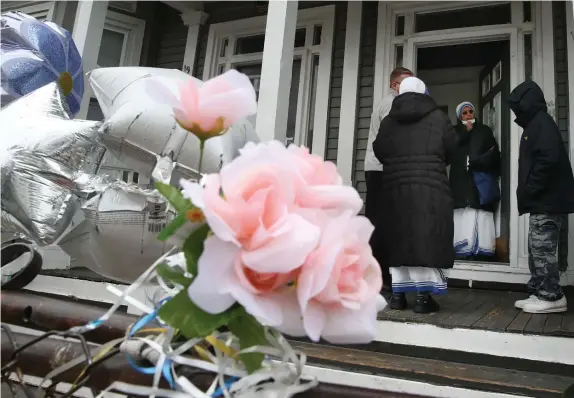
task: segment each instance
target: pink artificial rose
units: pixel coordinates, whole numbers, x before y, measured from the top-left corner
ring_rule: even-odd
[[[299,274],[297,281],[297,296],[303,320],[303,327],[307,336],[314,341],[318,341],[321,337],[332,343],[341,344],[367,343],[373,340],[376,332],[377,312],[382,310],[386,304],[379,294],[382,284],[382,277],[379,265],[373,256],[368,242],[374,227],[365,217],[355,216],[349,211],[335,218],[324,218],[321,239],[318,248],[309,255]]]
[[[154,81],[149,81],[148,88],[151,95],[161,102],[172,106],[176,120],[181,127],[197,136],[202,141],[222,134],[235,122],[257,112],[257,102],[254,88],[247,76],[235,70],[231,69],[225,73],[209,80],[202,84],[195,79],[191,78],[179,87],[179,100],[166,88]]]
[[[255,157],[246,157],[243,153],[231,163],[223,167],[220,173],[207,175],[204,179],[204,186],[182,180],[184,195],[192,200],[195,205],[201,208],[213,233],[207,240],[198,264],[198,274],[188,290],[191,300],[206,312],[217,313],[227,310],[237,300],[247,311],[268,326],[277,326],[283,323],[282,301],[278,294],[287,289],[307,257],[317,246],[320,236],[319,228],[298,213],[295,201],[298,184],[303,184],[296,170],[289,166],[291,157],[284,146],[267,146],[261,144],[263,150]],[[295,301],[295,295],[291,294],[290,299]]]
[[[202,210],[213,233],[207,240],[198,264],[198,274],[187,290],[192,301],[206,312],[221,313],[237,302],[262,323],[294,336],[304,333],[295,287],[303,265],[309,263],[310,255],[318,249],[324,224],[340,214],[356,215],[363,204],[354,188],[343,185],[334,165],[293,146],[288,149],[281,143],[274,141],[260,144],[249,143],[240,151],[240,155],[216,174],[206,175],[202,185],[182,180],[183,194]],[[333,231],[345,231],[349,224],[344,217],[345,226],[334,226]],[[361,235],[363,248],[368,246],[368,234]]]

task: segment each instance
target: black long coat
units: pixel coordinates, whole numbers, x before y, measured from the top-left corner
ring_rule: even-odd
[[[482,123],[476,122],[471,131],[467,130],[466,126],[459,122],[455,128],[458,138],[458,145],[450,165],[450,171],[449,180],[455,209],[469,207],[476,209],[481,209],[493,212],[496,207],[496,203],[488,206],[481,206],[478,192],[472,175],[472,171],[476,171],[489,173],[496,177],[500,176],[500,152],[495,138],[491,129]]]
[[[373,238],[375,248],[374,255],[382,266],[417,266],[443,268],[452,268],[454,261],[453,236],[454,232],[453,219],[453,203],[446,171],[447,166],[457,144],[456,133],[447,116],[429,95],[414,93],[405,93],[395,98],[390,113],[381,123],[378,135],[373,145],[374,152],[379,161],[383,164],[380,206],[380,214]]]

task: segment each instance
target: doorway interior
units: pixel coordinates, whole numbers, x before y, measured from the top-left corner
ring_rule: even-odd
[[[495,255],[475,257],[473,261],[509,264],[510,218],[511,214],[510,201],[511,188],[510,169],[511,156],[510,139],[510,111],[507,104],[507,99],[510,92],[510,41],[501,39],[463,44],[422,47],[416,48],[416,73],[427,85],[429,91],[439,106],[450,118],[454,126],[457,122],[455,108],[461,102],[468,101],[474,104],[477,119],[491,128],[501,151],[501,176],[500,181],[502,198],[495,215],[497,239]]]

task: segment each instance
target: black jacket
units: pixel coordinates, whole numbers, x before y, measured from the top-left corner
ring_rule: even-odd
[[[474,125],[472,130],[468,131],[466,127],[460,121],[455,128],[458,138],[458,145],[451,162],[449,180],[453,198],[455,209],[468,207],[490,211],[494,211],[497,203],[487,206],[481,206],[478,191],[474,182],[472,171],[485,172],[491,174],[496,177],[500,177],[500,152],[495,138],[491,129],[487,126],[477,121]]]
[[[541,89],[533,80],[519,84],[511,93],[508,102],[516,117],[515,122],[524,129],[520,142],[517,198],[519,215],[527,213],[536,214],[563,214],[574,213],[574,178],[569,158],[556,123],[548,113],[545,99]]]
[[[446,171],[447,165],[456,147],[456,133],[446,114],[439,110],[434,100],[428,95],[413,93],[405,93],[395,98],[389,114],[381,123],[378,135],[373,145],[375,155],[382,164],[379,218],[373,237],[374,255],[383,266],[421,266],[443,268],[452,268],[454,261],[453,238],[453,204]]]

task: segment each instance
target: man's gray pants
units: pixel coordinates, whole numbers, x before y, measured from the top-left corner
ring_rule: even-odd
[[[528,288],[529,292],[546,301],[555,301],[561,299],[564,295],[563,291],[560,285],[559,250],[559,241],[561,228],[566,219],[566,215],[546,214],[531,214],[529,222],[528,247],[529,259],[529,267],[531,274],[531,278],[528,283]]]

